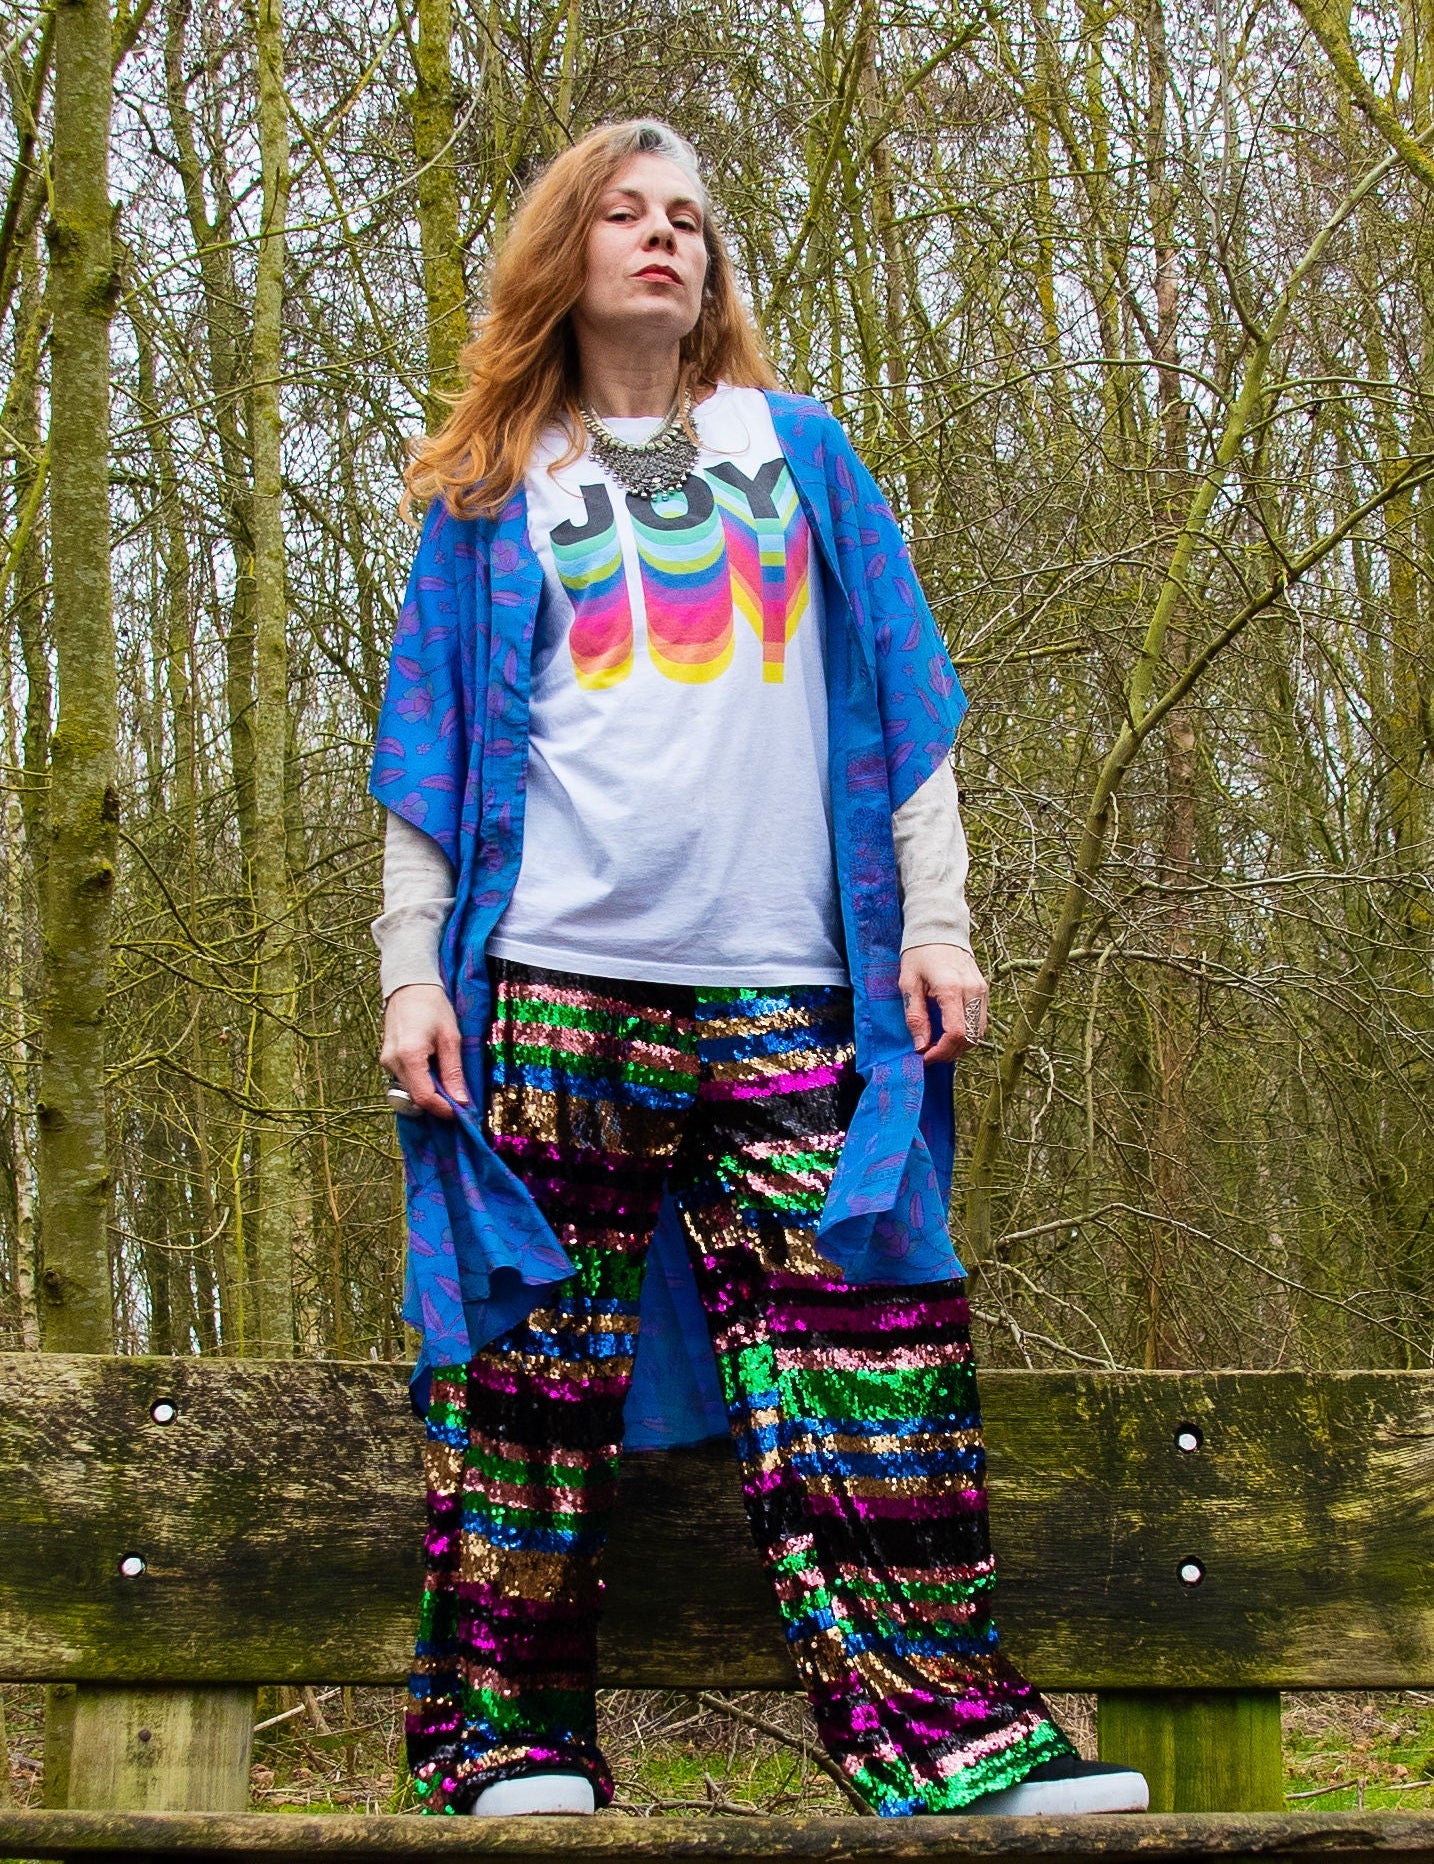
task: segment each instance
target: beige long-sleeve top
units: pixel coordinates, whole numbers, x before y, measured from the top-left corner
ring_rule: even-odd
[[[892,817],[903,925],[902,949],[934,942],[970,948],[970,917],[965,895],[969,858],[955,777],[944,762]],[[454,872],[445,854],[433,839],[392,811],[387,812],[383,873],[384,911],[371,925],[380,956],[381,989],[385,1001],[395,990],[410,984],[441,984],[439,953],[442,935],[454,898]]]

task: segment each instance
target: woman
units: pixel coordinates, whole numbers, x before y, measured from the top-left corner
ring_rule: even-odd
[[[429,1573],[412,1687],[409,1762],[425,1805],[455,1812],[591,1811],[613,1792],[595,1733],[593,1680],[599,1561],[621,1448],[733,1433],[749,1515],[825,1745],[876,1812],[1117,1810],[1146,1803],[1141,1776],[1079,1762],[1039,1696],[996,1651],[977,1409],[961,1272],[945,1224],[952,1151],[950,1063],[984,1032],[986,987],[968,946],[962,833],[948,757],[964,700],[889,513],[838,424],[810,399],[781,394],[747,317],[690,147],[661,123],[600,128],[556,160],[531,190],[494,265],[488,313],[465,357],[469,383],[442,429],[418,446],[407,485],[428,508],[380,722],[371,788],[389,810],[380,944],[386,1004],[383,1055],[400,1109],[412,1238],[405,1315],[424,1335],[414,1388],[428,1425]]]

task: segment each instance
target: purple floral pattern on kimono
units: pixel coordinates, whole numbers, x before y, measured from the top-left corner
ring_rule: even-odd
[[[470,1102],[451,1123],[425,1118],[399,1120],[406,1172],[410,1242],[403,1317],[423,1335],[414,1384],[421,1398],[433,1366],[460,1362],[519,1320],[572,1265],[526,1190],[489,1147],[481,1131],[482,1049],[490,1013],[485,945],[513,890],[521,861],[528,743],[530,655],[543,584],[521,488],[496,519],[455,519],[440,504],[429,511],[395,634],[370,783],[375,798],[436,839],[456,868],[456,897],[442,943],[441,969],[459,1021]],[[774,427],[817,544],[825,598],[831,794],[838,881],[854,998],[857,1066],[864,1083],[820,1223],[821,1248],[851,1282],[917,1283],[961,1274],[946,1224],[954,1146],[951,1068],[925,1068],[909,1041],[898,990],[901,927],[891,815],[948,756],[966,701],[890,510],[839,423],[814,399],[770,392]],[[664,1432],[661,1394],[646,1383],[640,1398],[657,1423],[642,1441],[678,1440],[688,1433],[675,1413]]]

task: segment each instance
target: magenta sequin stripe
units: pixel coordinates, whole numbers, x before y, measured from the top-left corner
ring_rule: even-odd
[[[861,1797],[884,1816],[955,1810],[1070,1748],[1039,1696],[998,1651],[979,1416],[963,1282],[849,1288],[815,1249],[816,1227],[855,1097],[849,992],[823,987],[752,991],[611,982],[496,962],[488,1061],[490,1142],[530,1190],[576,1265],[551,1300],[469,1362],[436,1375],[428,1417],[428,1570],[408,1720],[409,1761],[420,1800],[431,1811],[465,1811],[488,1783],[541,1769],[583,1773],[606,1804],[613,1787],[598,1741],[593,1693],[600,1557],[613,1501],[645,1253],[664,1187],[672,1191],[709,1327],[751,1523],[824,1744]]]

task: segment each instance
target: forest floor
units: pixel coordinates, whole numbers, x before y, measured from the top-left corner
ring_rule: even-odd
[[[850,1811],[849,1801],[823,1768],[804,1703],[794,1697],[760,1691],[700,1698],[683,1692],[609,1692],[601,1697],[603,1740],[618,1783],[617,1807],[633,1816],[705,1812],[761,1814]],[[389,1689],[262,1691],[251,1776],[253,1809],[273,1811],[404,1811],[414,1804],[401,1759],[402,1695]],[[1290,1807],[1434,1809],[1434,1693],[1296,1693],[1285,1698],[1286,1793]],[[41,1804],[43,1690],[27,1686],[2,1686],[11,1803]],[[1068,1695],[1051,1697],[1057,1715],[1087,1756],[1095,1753],[1094,1698]]]

